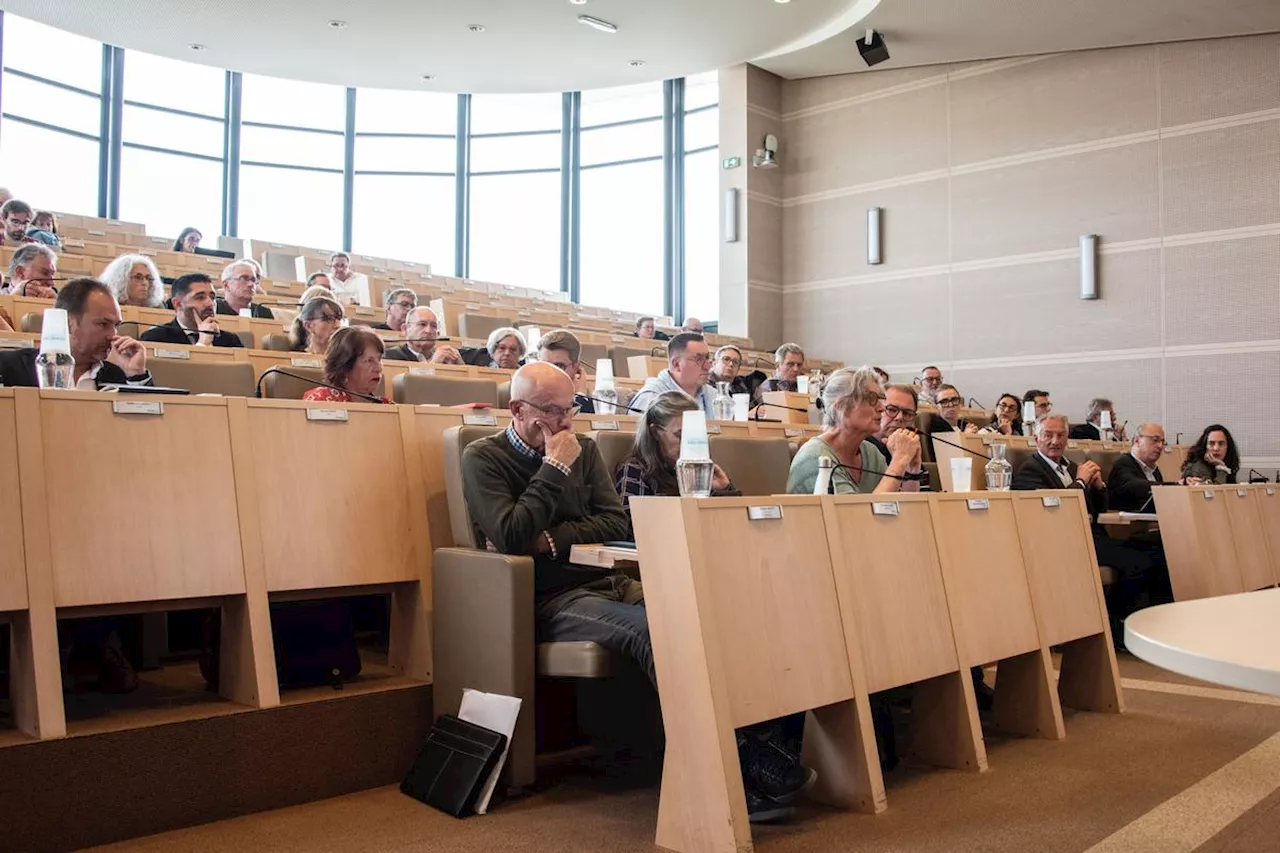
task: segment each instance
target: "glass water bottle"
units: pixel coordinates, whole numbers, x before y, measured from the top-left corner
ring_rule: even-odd
[[[716,394],[712,401],[713,419],[719,421],[734,421],[734,404],[730,389],[730,382],[716,382]]]
[[[1007,445],[1001,443],[992,443],[991,448],[991,457],[985,468],[987,488],[990,491],[1008,491],[1011,487],[1013,468],[1011,464],[1006,458]]]

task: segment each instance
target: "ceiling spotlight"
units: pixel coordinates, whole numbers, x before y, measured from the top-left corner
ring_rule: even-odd
[[[637,68],[642,67],[646,64],[644,60],[635,59],[629,62],[630,67]]]
[[[775,2],[781,4],[785,4],[790,2],[790,0],[775,0]]]
[[[330,28],[337,29],[343,29],[348,26],[347,22],[339,20],[331,20],[326,23]]]
[[[485,28],[483,25],[473,24],[468,26],[469,31],[473,33],[480,33],[485,32]]]
[[[435,79],[434,75],[428,74],[421,75],[421,80],[426,81],[431,81]]]
[[[202,51],[206,50],[206,46],[196,43],[192,43],[188,45],[190,50],[195,51]]]
[[[589,0],[569,0],[570,3],[574,5],[585,5]]]
[[[617,26],[609,22],[587,15],[580,15],[577,20],[581,23],[607,33],[616,33],[618,30]]]

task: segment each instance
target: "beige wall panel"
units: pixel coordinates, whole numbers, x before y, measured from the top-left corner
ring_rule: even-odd
[[[954,80],[951,84],[950,116],[952,163],[957,165],[1152,130],[1157,127],[1156,47],[1127,50],[1067,53],[995,72]]]
[[[1158,250],[1100,256],[1099,263],[1100,300],[1079,299],[1079,261],[1068,260],[953,273],[955,360],[1007,357],[1043,353],[1071,353],[1159,346],[1160,342],[1160,295]],[[998,333],[991,324],[993,311],[1000,317]]]
[[[782,283],[782,272],[783,232],[782,223],[784,212],[780,206],[749,198],[747,225],[749,278],[756,281],[763,281],[778,284]]]
[[[1162,408],[1159,359],[1152,358],[1086,363],[1066,363],[955,369],[943,371],[946,379],[956,385],[966,397],[974,397],[987,407],[992,407],[999,394],[1007,392],[1019,395],[1032,387],[1049,391],[1055,413],[1064,414],[1074,423],[1084,422],[1088,400],[1099,395],[1113,399],[1120,422],[1128,421],[1132,427],[1145,420],[1160,420]]]
[[[781,112],[782,106],[782,79],[776,75],[770,72],[753,65],[747,64],[747,102],[775,113]]]
[[[949,338],[948,279],[945,274],[917,278],[787,294],[787,336],[803,342],[808,351],[855,365],[864,363],[887,364],[925,359],[945,360],[950,346]]]
[[[784,306],[782,292],[755,286],[748,286],[748,333],[758,349],[772,350],[782,343]]]
[[[945,168],[947,164],[946,145],[946,87],[932,86],[927,88],[797,119],[787,123],[787,133],[782,139],[785,190],[788,198]]]
[[[849,99],[870,96],[897,87],[928,80],[939,80],[947,74],[948,66],[929,66],[916,68],[890,70],[783,81],[782,94],[782,111],[786,116],[799,111],[828,105]]]
[[[1166,340],[1169,345],[1190,345],[1280,338],[1280,236],[1273,235],[1218,242],[1166,247],[1165,252],[1165,294]]]
[[[783,222],[784,280],[789,284],[946,264],[948,234],[947,217],[948,181],[940,179],[797,205],[786,209]],[[866,264],[867,208],[876,206],[883,208],[882,265],[874,266]]]
[[[1280,33],[1260,36],[1159,45],[1161,118],[1163,126],[1169,127],[1271,109],[1280,108]]]
[[[1164,224],[1166,236],[1280,222],[1280,118],[1269,121],[1168,138],[1161,141],[1164,196]]]
[[[1186,444],[1193,442],[1204,427],[1212,423],[1220,423],[1228,427],[1245,456],[1262,457],[1280,456],[1280,396],[1274,392],[1280,385],[1280,352],[1245,354],[1218,354],[1168,358],[1166,382],[1170,423],[1166,427],[1167,432],[1183,431]]]
[[[953,260],[964,261],[1076,248],[1080,234],[1097,233],[1108,243],[1157,237],[1158,233],[1158,193],[1155,142],[1146,142],[955,176],[952,180]]]

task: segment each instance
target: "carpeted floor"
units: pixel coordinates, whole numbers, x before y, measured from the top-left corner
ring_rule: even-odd
[[[1174,853],[1199,849],[1203,853],[1252,853],[1280,848],[1280,736],[1280,700],[1227,690],[1177,677],[1125,656],[1121,660],[1128,710],[1123,716],[1067,712],[1067,739],[1059,742],[988,737],[990,772],[977,774],[904,766],[886,776],[889,811],[875,817],[807,807],[789,824],[755,828],[757,848],[774,853],[830,851],[992,853]],[[498,853],[505,851],[651,851],[656,819],[657,785],[625,786],[582,767],[560,769],[537,794],[502,804],[490,815],[457,821],[408,799],[392,786],[95,849],[147,853],[184,850],[310,851],[444,851]]]

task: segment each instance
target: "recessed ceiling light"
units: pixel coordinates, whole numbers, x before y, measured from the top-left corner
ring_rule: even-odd
[[[331,20],[326,23],[330,28],[337,29],[342,29],[348,27],[347,22],[339,20]]]
[[[790,2],[790,0],[775,0],[775,2],[781,4],[785,4]]]
[[[473,24],[468,26],[469,31],[475,33],[480,33],[485,32],[485,28],[483,25]]]
[[[618,30],[617,26],[609,22],[587,15],[580,15],[577,20],[581,23],[607,33],[616,33]]]
[[[585,5],[589,0],[569,0],[570,3],[574,5]]]
[[[423,74],[420,78],[424,81],[431,81],[435,79],[434,75],[428,74]]]
[[[188,45],[190,50],[195,51],[202,51],[206,50],[206,46],[196,43],[192,43]]]
[[[642,67],[646,64],[644,60],[635,59],[630,61],[629,64],[630,66],[635,68]]]

